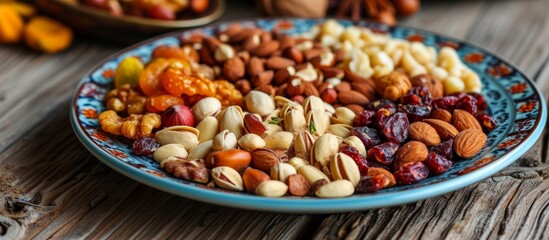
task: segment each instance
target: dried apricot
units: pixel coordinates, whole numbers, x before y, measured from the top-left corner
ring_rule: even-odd
[[[163,90],[162,85],[160,78],[167,69],[180,69],[182,73],[188,74],[192,71],[188,62],[180,59],[176,59],[172,58],[168,59],[162,58],[156,58],[146,66],[140,77],[139,82],[141,89],[145,95],[150,96],[154,94],[159,91]]]
[[[215,84],[211,81],[207,79],[203,78],[199,76],[189,75],[185,73],[180,69],[169,68],[161,77],[161,81],[162,85],[167,92],[175,96],[180,96],[185,95],[192,96],[197,95],[210,96],[214,96],[216,92],[216,88]]]
[[[173,96],[174,95],[169,95],[165,94],[167,95],[161,95],[147,98],[146,108],[148,112],[157,113],[164,111],[171,106],[178,104],[184,104],[184,100],[179,97]]]
[[[73,34],[71,29],[58,21],[47,17],[37,16],[32,18],[26,26],[24,31],[25,41],[28,46],[36,50],[48,53],[53,53],[61,51],[70,46],[73,38]]]
[[[21,39],[23,27],[24,23],[21,17],[14,8],[6,4],[2,4],[0,7],[0,43],[16,43]]]
[[[154,50],[152,54],[152,58],[164,58],[168,59],[172,58],[185,60],[189,60],[189,58],[180,47],[176,46],[159,46],[154,49]]]

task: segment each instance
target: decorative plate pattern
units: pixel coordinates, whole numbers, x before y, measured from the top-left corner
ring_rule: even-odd
[[[110,167],[144,184],[181,196],[210,203],[240,208],[279,212],[306,213],[327,213],[360,210],[390,206],[411,202],[443,194],[461,188],[488,177],[504,168],[520,157],[534,144],[541,134],[547,118],[546,104],[540,91],[532,81],[513,66],[487,51],[468,43],[422,30],[402,26],[390,27],[376,23],[362,21],[359,25],[368,27],[377,32],[390,33],[393,37],[417,41],[436,47],[449,46],[455,48],[464,63],[480,75],[484,87],[482,92],[485,96],[492,114],[498,123],[498,128],[488,134],[488,142],[484,150],[473,158],[455,163],[449,171],[441,175],[430,177],[416,184],[394,187],[371,194],[357,194],[347,198],[335,199],[302,198],[288,197],[275,199],[260,197],[245,193],[240,193],[208,188],[203,185],[177,179],[165,173],[151,157],[141,157],[133,155],[129,144],[102,132],[97,120],[98,113],[105,109],[101,99],[112,86],[113,74],[119,62],[127,56],[137,56],[147,63],[153,49],[160,45],[179,45],[179,37],[198,33],[213,34],[218,30],[227,27],[228,23],[191,31],[170,33],[141,43],[128,48],[102,62],[81,80],[75,94],[70,114],[73,128],[79,138],[89,151]],[[323,20],[315,19],[267,19],[241,22],[243,25],[260,27],[266,29],[278,29],[289,34],[299,34],[307,31]],[[354,23],[347,20],[337,20],[346,26]]]

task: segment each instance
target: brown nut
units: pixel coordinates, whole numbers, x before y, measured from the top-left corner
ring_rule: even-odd
[[[251,90],[251,85],[249,81],[245,79],[243,79],[236,81],[234,84],[236,89],[240,91],[242,95],[247,95]]]
[[[296,48],[294,47],[288,47],[282,52],[282,56],[283,56],[294,61],[295,63],[299,64],[303,62],[304,57],[302,52]]]
[[[248,63],[246,67],[247,73],[250,76],[254,76],[260,73],[265,71],[263,62],[258,58],[256,57],[252,57]]]
[[[441,120],[446,122],[450,123],[452,119],[452,115],[449,111],[442,109],[436,109],[432,111],[429,118]]]
[[[251,50],[252,55],[260,57],[267,57],[271,55],[277,50],[278,50],[279,46],[280,45],[278,41],[269,41],[267,42],[263,42],[252,51]]]
[[[447,122],[441,120],[435,119],[423,119],[423,121],[431,125],[436,131],[442,140],[447,140],[455,137],[458,133],[459,132],[454,126]]]
[[[360,92],[351,90],[352,91],[343,91],[338,94],[338,99],[340,103],[345,105],[354,104],[361,105],[365,105],[369,103],[369,99],[364,95]]]
[[[444,92],[443,89],[443,85],[440,80],[435,79],[430,75],[421,74],[410,79],[412,86],[417,87],[426,87],[431,94],[433,98],[434,99],[443,97]]]
[[[293,60],[286,58],[278,56],[274,56],[267,59],[267,61],[265,63],[265,67],[267,67],[269,69],[278,70],[283,69],[287,67],[295,65],[295,63]]]
[[[223,67],[223,75],[229,80],[233,82],[242,78],[245,74],[245,69],[244,62],[238,57],[234,57],[224,62]]]
[[[286,87],[286,93],[288,97],[292,97],[296,96],[301,95],[304,93],[304,87],[303,82],[299,77],[295,77],[289,81],[287,86]]]
[[[337,99],[337,92],[332,88],[326,88],[321,94],[320,96],[323,101],[329,104],[334,104]]]
[[[226,166],[231,168],[239,172],[245,170],[250,164],[252,157],[250,153],[246,151],[237,149],[230,149],[216,152],[211,156],[208,157],[206,161],[206,165],[210,168],[222,166]]]
[[[409,130],[408,136],[410,139],[422,142],[426,145],[429,146],[433,146],[437,145],[441,143],[441,139],[436,131],[432,126],[427,123],[423,122],[414,122],[409,125],[408,132]]]
[[[248,113],[244,116],[244,128],[247,133],[252,133],[261,136],[267,131],[267,128],[263,123],[260,118],[252,114]]]
[[[259,73],[253,76],[251,80],[252,81],[252,85],[256,87],[261,86],[269,85],[270,84],[272,80],[274,75],[274,71],[270,70]]]
[[[455,109],[452,116],[452,122],[458,131],[462,131],[468,129],[475,129],[482,130],[482,127],[481,127],[479,122],[478,121],[473,115],[466,111],[458,109]]]
[[[273,83],[277,85],[281,85],[289,81],[287,80],[296,73],[294,72],[296,72],[294,67],[286,67],[288,68],[281,69],[277,71],[276,72],[274,76]]]
[[[265,148],[258,148],[251,152],[252,160],[252,166],[257,169],[261,170],[267,173],[270,173],[272,166],[273,168],[276,164],[280,163],[280,157],[278,153],[273,150]]]
[[[365,110],[364,107],[361,106],[356,104],[349,104],[351,105],[346,105],[347,109],[348,108],[356,114],[358,114],[364,111]]]
[[[395,179],[393,174],[387,170],[382,168],[376,167],[371,167],[366,175],[367,176],[373,177],[380,174],[384,175],[388,180],[389,178],[389,185],[384,187],[391,187],[396,185],[396,179]]]
[[[429,152],[426,146],[426,145],[421,142],[417,141],[411,141],[401,146],[403,147],[399,148],[395,154],[395,160],[397,165],[399,166],[405,163],[410,162],[420,162],[424,161],[427,157]]]
[[[294,175],[289,176],[287,180],[288,190],[289,191],[291,195],[298,196],[306,196],[309,191],[310,185],[307,181],[303,175],[298,174],[294,174]]]
[[[453,146],[455,153],[459,156],[463,158],[470,158],[480,152],[486,143],[487,137],[482,130],[474,129],[468,129],[462,131],[455,136]]]
[[[263,171],[251,168],[247,168],[242,175],[243,184],[246,191],[251,193],[255,193],[255,190],[259,184],[270,179],[269,175],[268,175],[264,172]]]
[[[304,90],[303,94],[305,97],[314,96],[319,97],[320,95],[320,94],[317,89],[315,85],[311,82],[303,82]]]

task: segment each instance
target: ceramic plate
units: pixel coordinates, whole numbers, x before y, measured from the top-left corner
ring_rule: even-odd
[[[376,23],[362,21],[359,25],[368,27],[377,32],[386,32],[397,38],[419,41],[437,48],[448,46],[455,48],[464,63],[479,74],[484,86],[482,92],[488,102],[491,113],[499,125],[497,129],[489,133],[486,148],[474,158],[458,162],[447,172],[441,175],[430,177],[416,184],[394,187],[371,194],[357,194],[347,198],[331,199],[285,197],[276,199],[260,197],[245,193],[240,193],[208,188],[203,185],[177,179],[163,172],[151,157],[140,157],[132,154],[130,145],[106,134],[101,131],[97,119],[99,113],[104,110],[102,100],[104,95],[112,86],[112,78],[119,61],[129,56],[138,56],[145,62],[149,61],[152,50],[158,45],[179,45],[179,37],[199,32],[210,34],[226,27],[228,23],[191,31],[176,32],[161,36],[130,47],[110,57],[101,63],[82,79],[76,90],[70,112],[73,129],[80,140],[88,150],[104,163],[119,172],[137,181],[158,189],[188,198],[209,203],[239,208],[276,212],[299,213],[328,213],[352,211],[392,206],[416,201],[450,192],[464,187],[491,176],[509,165],[521,156],[534,144],[541,134],[546,121],[547,110],[544,98],[535,84],[519,70],[495,55],[483,49],[462,41],[421,30],[402,26],[390,27]],[[289,34],[294,34],[307,31],[322,20],[316,19],[269,19],[263,20],[243,21],[243,25],[260,27],[266,29],[278,28]],[[346,26],[353,24],[350,20],[338,20]]]

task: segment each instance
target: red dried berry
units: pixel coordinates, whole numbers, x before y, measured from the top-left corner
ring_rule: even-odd
[[[357,186],[356,187],[355,192],[360,193],[371,193],[376,192],[384,188],[390,184],[390,181],[387,176],[386,176],[382,174],[379,174],[372,177],[367,176],[361,177]]]
[[[452,166],[453,162],[442,156],[434,152],[430,152],[426,160],[423,162],[431,172],[438,175],[448,171]]]
[[[463,96],[465,97],[460,98],[457,104],[456,103],[456,108],[464,110],[472,114],[472,115],[476,115],[478,110],[477,101],[475,97],[468,95]]]
[[[422,100],[420,96],[413,94],[407,94],[403,96],[402,96],[400,100],[401,105],[402,104],[409,105],[422,105]]]
[[[409,94],[417,95],[421,100],[421,104],[424,105],[430,105],[432,102],[432,97],[430,93],[426,87],[415,87],[410,90]]]
[[[132,145],[132,152],[137,155],[142,156],[149,155],[153,154],[160,145],[156,142],[154,138],[144,137],[145,138],[137,139]]]
[[[386,165],[390,165],[393,161],[393,157],[396,151],[398,150],[399,146],[398,144],[392,142],[388,142],[386,143],[380,144],[373,147],[368,150],[368,154],[367,155],[369,160],[378,162],[379,163]]]
[[[396,104],[393,102],[389,100],[385,99],[381,99],[370,103],[364,108],[367,110],[377,111],[382,108],[396,108]]]
[[[390,141],[396,143],[400,143],[405,141],[408,136],[408,128],[409,124],[408,119],[405,113],[398,112],[400,113],[396,113],[389,117],[384,126],[383,131],[384,136]]]
[[[452,159],[453,155],[453,139],[450,139],[430,148],[430,151],[434,152],[448,159]]]
[[[433,100],[432,105],[433,109],[443,109],[451,112],[454,110],[459,98],[455,96],[447,96]]]
[[[488,131],[491,131],[497,128],[498,125],[497,124],[495,120],[490,116],[486,114],[482,114],[477,116],[477,119],[483,128]]]
[[[429,169],[421,162],[408,162],[403,165],[397,169],[394,173],[395,178],[399,184],[410,184],[418,182],[424,179],[428,176],[429,173]]]
[[[176,14],[173,10],[166,6],[162,5],[155,5],[157,6],[153,6],[149,11],[149,17],[160,20],[173,20],[176,18]]]
[[[487,103],[483,95],[479,94],[480,93],[476,93],[472,92],[474,93],[469,93],[469,95],[470,95],[476,99],[477,101],[478,110],[481,111],[485,111],[488,107]]]
[[[350,135],[358,137],[363,143],[367,149],[368,148],[369,148],[376,145],[381,143],[381,140],[376,129],[371,128],[367,127],[356,127],[352,129],[351,130]]]
[[[353,159],[358,166],[359,167],[360,175],[363,176],[367,174],[369,170],[369,168],[366,159],[358,152],[356,148],[349,146],[342,146],[338,151],[347,155]]]
[[[379,129],[383,129],[388,118],[395,112],[395,108],[380,108],[375,114],[375,124]]]
[[[354,127],[371,126],[374,121],[375,117],[375,112],[370,110],[365,110],[356,115],[353,125]]]
[[[408,118],[410,122],[414,122],[419,121],[425,118],[429,117],[429,116],[431,112],[431,108],[430,106],[410,105],[399,105],[398,111],[406,113]]]

